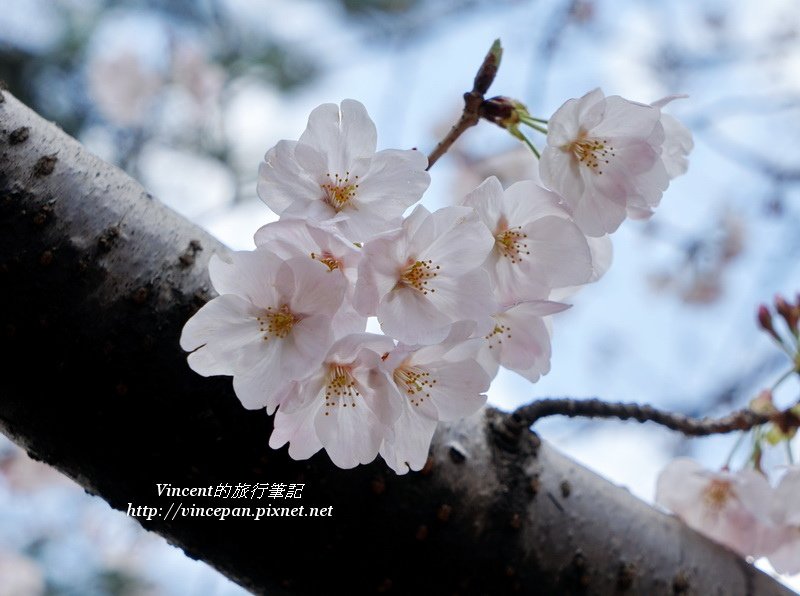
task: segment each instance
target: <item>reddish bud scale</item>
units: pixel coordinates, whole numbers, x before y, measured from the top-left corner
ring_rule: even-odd
[[[760,326],[764,330],[780,342],[780,340],[773,326],[771,313],[766,306],[762,304],[759,306],[757,318]]]

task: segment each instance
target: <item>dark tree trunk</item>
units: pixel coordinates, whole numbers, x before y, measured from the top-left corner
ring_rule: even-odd
[[[185,320],[211,296],[205,268],[211,253],[226,251],[218,241],[164,207],[124,173],[94,157],[56,127],[36,115],[5,92],[0,107],[0,325],[6,347],[0,382],[0,428],[34,457],[55,466],[123,512],[129,505],[157,507],[160,516],[141,523],[256,593],[327,594],[345,593],[504,594],[790,594],[787,590],[737,557],[554,451],[530,432],[510,443],[498,429],[505,414],[490,409],[464,422],[439,428],[428,466],[422,473],[397,477],[380,462],[348,471],[333,468],[324,453],[299,463],[266,446],[272,422],[263,412],[244,411],[232,392],[230,378],[203,378],[190,371],[177,341]],[[332,506],[332,516],[218,520],[206,518],[163,519],[164,513],[179,506]],[[245,499],[157,496],[157,482],[185,488],[258,483],[305,483],[302,499]]]

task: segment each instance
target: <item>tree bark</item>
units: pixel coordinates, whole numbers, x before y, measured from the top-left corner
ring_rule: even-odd
[[[283,594],[376,593],[471,594],[788,594],[792,593],[735,555],[564,457],[529,431],[512,440],[498,430],[505,415],[491,408],[458,424],[440,425],[427,467],[421,472],[398,477],[379,461],[353,470],[337,470],[322,453],[299,463],[267,447],[272,421],[263,411],[245,411],[232,392],[230,378],[202,378],[191,371],[177,342],[185,320],[213,295],[205,270],[209,256],[226,250],[217,240],[163,206],[123,172],[97,159],[50,122],[45,122],[5,91],[0,104],[0,324],[6,347],[0,389],[0,428],[36,458],[53,465],[121,511],[144,505],[158,508],[158,515],[141,523],[256,593]],[[156,483],[187,487],[266,483],[305,483],[302,499],[158,497]],[[163,519],[177,504],[215,507],[332,506],[331,517],[200,518]]]

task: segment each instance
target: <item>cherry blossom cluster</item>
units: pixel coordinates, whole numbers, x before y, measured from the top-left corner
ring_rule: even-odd
[[[501,365],[534,382],[550,368],[550,316],[569,307],[560,301],[581,286],[599,279],[611,262],[609,237],[626,216],[647,217],[658,203],[671,177],[683,172],[692,142],[689,132],[661,110],[663,104],[641,105],[596,91],[565,103],[552,118],[540,166],[547,189],[526,180],[505,188],[491,176],[455,205],[432,212],[420,205],[404,216],[428,188],[427,157],[415,150],[376,150],[378,134],[363,105],[353,100],[321,105],[312,112],[306,129],[297,141],[281,141],[267,152],[259,171],[258,194],[281,218],[255,232],[256,249],[210,259],[209,276],[218,295],[188,320],[180,340],[192,368],[201,375],[232,375],[234,391],[245,407],[276,413],[270,444],[275,449],[287,444],[290,457],[304,460],[323,448],[337,467],[348,468],[372,461],[379,453],[397,474],[423,468],[438,421],[450,421],[474,414],[485,403],[488,386]],[[376,317],[383,334],[366,333],[367,318]]]
[[[726,465],[720,473],[704,469],[694,461],[684,458],[675,459],[661,472],[656,489],[656,501],[673,512],[693,528],[743,555],[758,557],[766,556],[776,571],[791,574],[800,573],[800,501],[796,498],[800,487],[800,466],[789,464],[776,488],[772,487],[762,469],[761,460],[765,448],[782,444],[787,448],[789,463],[793,462],[791,444],[800,426],[800,401],[785,410],[778,409],[773,400],[775,389],[800,372],[800,294],[793,303],[778,295],[774,299],[774,310],[780,316],[775,318],[766,304],[759,307],[757,317],[759,325],[789,358],[790,366],[770,388],[762,390],[749,404],[749,410],[764,417],[769,421],[751,429],[753,447],[747,462],[753,466],[731,473]],[[785,332],[781,333],[775,322],[776,318],[783,319]],[[739,446],[739,440],[730,456],[729,461]]]
[[[735,472],[725,471],[715,472],[705,469],[696,462],[686,458],[680,458],[671,462],[659,476],[656,492],[656,501],[673,512],[691,527],[744,556],[766,557],[777,572],[791,574],[800,573],[800,500],[796,499],[800,491],[800,466],[789,466],[776,488],[772,487],[766,477],[757,470],[745,469]]]

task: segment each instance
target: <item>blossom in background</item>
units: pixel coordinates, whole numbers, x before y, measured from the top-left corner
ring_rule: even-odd
[[[199,46],[193,43],[183,42],[176,46],[172,54],[172,77],[175,83],[191,97],[198,116],[202,116],[203,111],[211,109],[217,103],[226,79],[225,71],[219,66],[209,61],[207,56]]]
[[[244,406],[250,409],[267,408],[269,413],[274,412],[289,382],[307,377],[310,369],[321,361],[333,341],[332,318],[341,306],[345,290],[345,281],[342,275],[335,275],[311,259],[303,257],[285,260],[265,250],[233,252],[229,263],[214,255],[209,264],[209,274],[214,288],[221,295],[204,305],[185,325],[180,342],[183,349],[191,352],[188,359],[190,367],[201,375],[234,375],[234,390]]]
[[[258,193],[262,200],[281,217],[292,217],[334,224],[347,239],[353,242],[363,242],[377,234],[399,226],[403,212],[419,200],[428,186],[430,178],[426,170],[427,158],[417,150],[384,150],[376,153],[377,132],[363,105],[355,100],[344,100],[340,107],[333,104],[323,104],[312,111],[305,131],[298,141],[281,141],[267,153],[259,170]]]
[[[766,478],[756,471],[747,469],[736,472],[713,472],[705,469],[695,461],[685,458],[679,458],[669,463],[659,476],[656,489],[656,502],[670,510],[692,528],[744,555],[761,556],[769,549],[772,527],[769,517],[772,495],[770,486]]]
[[[771,564],[778,573],[791,574],[800,573],[800,497],[800,467],[794,466],[788,470],[775,490],[772,502],[771,513],[772,520],[776,527],[774,544],[767,556]]]
[[[373,239],[365,245],[354,299],[356,310],[366,316],[377,315],[383,332],[408,345],[438,343],[447,337],[454,323],[464,320],[475,322],[477,334],[491,328],[490,314],[494,312],[494,302],[489,275],[480,267],[494,245],[493,236],[471,208],[459,206],[447,207],[432,213],[419,205],[403,223],[400,229]]]
[[[380,449],[380,454],[391,468],[399,474],[422,469],[427,459],[430,446],[438,421],[453,421],[472,415],[484,405],[491,378],[477,362],[476,358],[480,343],[478,339],[456,342],[446,342],[417,349],[400,344],[385,357],[383,364],[391,378],[390,388],[394,391],[401,408],[400,416],[392,426]]]
[[[164,81],[156,71],[147,67],[133,49],[113,55],[102,55],[91,62],[88,68],[88,84],[89,92],[103,116],[113,124],[124,127],[139,126],[145,123],[153,106],[156,97],[163,87]]]
[[[517,182],[504,191],[497,177],[490,177],[465,197],[463,204],[474,209],[481,220],[493,234],[494,242],[493,248],[484,264],[492,279],[496,294],[514,297],[519,300],[547,299],[552,289],[585,284],[593,274],[591,252],[585,236],[562,207],[558,196],[529,181]]]
[[[371,462],[377,455],[388,428],[400,415],[400,402],[387,393],[389,386],[381,367],[381,357],[394,348],[394,342],[388,336],[363,333],[349,335],[337,341],[330,349],[322,362],[309,367],[310,375],[305,379],[292,384],[277,412],[269,445],[276,449],[289,442],[289,456],[295,459],[305,459],[324,448],[335,465],[341,468],[349,468]]]
[[[681,173],[685,155],[692,146],[690,132],[675,121],[668,120],[666,132],[659,107],[632,102],[617,96],[605,97],[601,90],[595,89],[579,99],[570,99],[557,110],[548,123],[547,145],[540,160],[540,173],[544,185],[561,195],[571,210],[576,222],[587,235],[598,236],[615,231],[626,217],[643,218],[651,216],[672,176]]]

